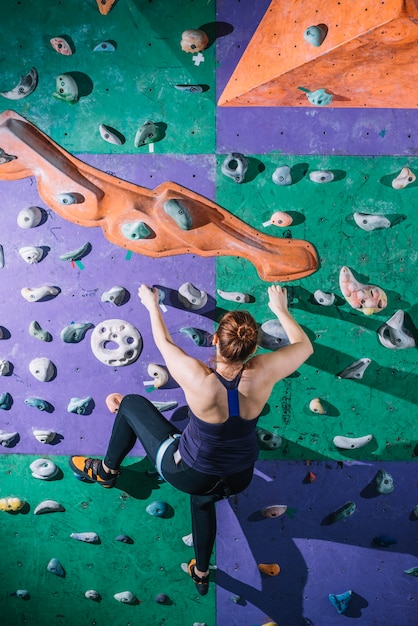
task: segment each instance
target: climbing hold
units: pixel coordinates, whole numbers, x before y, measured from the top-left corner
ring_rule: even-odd
[[[339,448],[346,449],[355,449],[363,447],[369,443],[374,436],[370,434],[368,435],[356,438],[343,436],[335,436],[333,440],[334,445]]]
[[[157,517],[163,517],[167,514],[168,510],[168,505],[166,502],[160,501],[155,501],[151,503],[146,507],[146,511],[149,515]]]
[[[12,407],[13,401],[12,397],[9,392],[5,392],[1,394],[0,395],[0,409],[3,410],[8,410]]]
[[[5,376],[9,375],[11,368],[11,363],[7,360],[0,360],[0,376]]]
[[[377,331],[379,340],[384,347],[397,350],[402,349],[412,348],[416,346],[416,343],[414,337],[410,331],[405,327],[404,322],[405,317],[403,310],[397,310],[389,320],[379,327]]]
[[[170,603],[170,599],[167,595],[163,593],[160,593],[155,596],[155,602],[159,604],[166,604]]]
[[[156,123],[150,120],[146,120],[142,126],[137,130],[134,140],[134,147],[140,147],[152,143],[158,142],[162,137],[161,133],[160,128]]]
[[[217,289],[217,292],[220,297],[226,300],[235,302],[240,303],[248,303],[250,300],[250,295],[242,292],[232,292],[224,291],[220,289]]]
[[[121,225],[121,230],[124,236],[130,240],[145,239],[149,237],[152,233],[152,231],[145,222],[139,220],[134,222],[126,222]]]
[[[15,442],[19,435],[19,433],[17,432],[13,432],[9,433],[5,431],[1,430],[0,431],[0,444],[4,447],[8,447],[12,446]]]
[[[413,514],[418,518],[418,505],[416,505],[413,510]]]
[[[60,259],[64,261],[74,261],[82,259],[91,249],[91,243],[87,242],[77,249],[64,254],[60,255]]]
[[[49,430],[33,430],[33,434],[38,441],[44,444],[48,444],[52,442],[55,438],[56,436],[56,432]]]
[[[14,593],[9,594],[11,595],[9,596],[15,596],[19,598],[24,600],[28,600],[30,598],[30,594],[28,590],[17,589]]]
[[[95,601],[100,601],[101,597],[99,593],[95,590],[89,589],[91,590],[87,590],[84,595],[85,595],[86,598]]]
[[[61,74],[56,77],[56,91],[51,95],[60,100],[73,104],[77,102],[79,98],[78,87],[76,82],[73,77],[69,74]]]
[[[202,346],[207,345],[207,334],[202,330],[192,327],[185,327],[180,328],[180,332],[191,338],[190,339],[198,346]]]
[[[112,393],[107,396],[105,400],[107,408],[108,408],[111,413],[115,413],[119,410],[120,404],[123,398],[123,395],[118,393]]]
[[[94,532],[82,532],[80,533],[74,532],[70,534],[70,537],[76,540],[88,543],[99,543],[100,541],[99,536]]]
[[[44,285],[37,288],[32,288],[26,287],[21,290],[21,295],[29,302],[37,302],[48,296],[52,296],[54,297],[60,292],[59,288],[47,285]]]
[[[152,383],[156,389],[160,388],[167,383],[169,378],[167,370],[163,367],[153,363],[149,364],[147,369],[148,375],[153,377]]]
[[[34,337],[40,340],[45,342],[49,342],[52,341],[52,337],[50,333],[47,331],[42,329],[42,328],[38,322],[34,320],[30,323],[29,328],[29,334]]]
[[[278,319],[273,319],[267,321],[262,324],[259,330],[258,343],[262,348],[273,350],[276,350],[289,344],[290,342],[284,329]]]
[[[25,403],[30,406],[34,407],[41,411],[46,411],[50,412],[51,410],[51,405],[46,401],[42,399],[34,397],[30,397],[25,399]]]
[[[281,516],[284,515],[287,509],[287,505],[272,505],[261,509],[260,513],[263,517],[270,518],[276,518]]]
[[[388,494],[393,492],[395,488],[393,478],[389,473],[382,469],[377,472],[376,479],[376,485],[377,491],[381,494]]]
[[[52,380],[55,376],[56,372],[56,368],[54,364],[51,360],[46,357],[40,357],[32,360],[29,365],[29,370],[32,375],[38,380],[42,382],[48,382]]]
[[[184,52],[189,53],[193,53],[201,52],[206,49],[209,43],[209,38],[207,34],[203,31],[199,29],[191,29],[183,31],[180,43],[181,48]]]
[[[66,192],[67,193],[61,193],[57,195],[56,200],[61,204],[65,205],[78,204],[76,203],[84,202],[84,198],[83,198],[79,195],[74,194]]]
[[[182,284],[179,288],[178,293],[178,297],[180,302],[185,308],[193,310],[198,310],[202,308],[206,305],[208,297],[206,292],[195,287],[192,283],[188,282]]]
[[[260,563],[259,565],[258,563],[258,568],[262,573],[270,576],[274,576],[278,575],[280,571],[280,567],[277,563],[267,564]]]
[[[35,89],[38,83],[38,74],[36,68],[32,67],[28,73],[28,74],[21,76],[18,84],[12,89],[4,92],[0,92],[0,95],[8,99],[15,100],[21,99],[26,97],[30,95]]]
[[[194,544],[193,537],[192,533],[182,537],[182,540],[185,545],[189,547],[193,547]],[[417,516],[418,518],[418,515]]]
[[[341,520],[346,518],[350,516],[355,512],[356,508],[356,504],[351,501],[347,501],[344,505],[328,516],[329,523],[333,523]]]
[[[327,34],[327,30],[320,25],[312,25],[307,28],[304,32],[304,38],[306,42],[318,47],[322,44]]]
[[[326,92],[326,90],[321,88],[307,93],[307,98],[310,103],[314,105],[322,106],[326,106],[332,102],[333,96],[332,94]],[[322,180],[320,181],[313,181],[316,182],[330,182]]]
[[[347,266],[343,266],[340,271],[339,281],[340,287],[344,297],[351,306],[355,309],[360,310],[366,315],[370,315],[384,309],[387,305],[387,297],[384,291],[378,287],[373,285],[366,285],[361,283],[356,279],[351,271]]]
[[[11,512],[16,512],[22,509],[25,505],[25,501],[13,496],[11,496],[0,499],[0,511]]]
[[[284,165],[276,168],[272,175],[272,179],[275,184],[281,186],[287,186],[292,184],[292,180],[290,166]]]
[[[248,162],[244,155],[236,152],[232,152],[225,158],[221,167],[221,170],[224,175],[230,178],[239,184],[243,183],[245,179],[245,175],[247,171],[248,167]]]
[[[319,304],[323,306],[330,306],[334,303],[335,299],[335,294],[333,293],[328,293],[318,289],[318,290],[315,291],[313,295],[315,300]]]
[[[76,413],[80,415],[84,415],[88,412],[91,405],[93,401],[92,397],[89,396],[84,398],[76,398],[78,397],[71,398],[67,408],[67,412]]]
[[[109,366],[116,367],[128,365],[134,362],[140,355],[142,348],[142,338],[139,332],[133,325],[126,321],[118,319],[111,319],[103,321],[94,328],[91,337],[91,348],[95,357],[104,364]],[[112,344],[117,346],[111,349]]]
[[[279,448],[282,444],[282,439],[280,436],[261,428],[257,428],[256,431],[258,443],[260,448],[270,450]]]
[[[313,472],[308,472],[304,479],[303,483],[311,483],[315,482],[317,477],[316,476]]]
[[[58,502],[54,500],[44,500],[35,508],[34,513],[36,515],[47,514],[45,513],[61,512],[65,511],[64,506]]]
[[[378,546],[379,547],[391,547],[389,546],[394,545],[398,542],[397,541],[396,539],[390,536],[386,535],[379,535],[381,536],[374,537],[372,541],[374,545]]]
[[[71,324],[63,328],[60,335],[62,341],[66,343],[78,343],[83,340],[86,334],[89,329],[94,328],[94,324],[90,323],[76,323],[72,322]]]
[[[184,92],[197,93],[202,93],[203,89],[202,86],[198,85],[178,84],[173,86],[179,90]]]
[[[230,597],[230,598],[233,603],[238,604],[242,601],[242,597],[239,595],[234,595]]]
[[[29,264],[33,264],[37,263],[42,259],[44,252],[41,247],[30,246],[26,246],[19,249],[19,253],[22,258],[25,262]]]
[[[0,268],[4,268],[5,263],[4,256],[4,249],[2,245],[0,243]]]
[[[401,171],[399,175],[392,181],[392,187],[397,190],[405,188],[408,185],[415,182],[416,178],[415,174],[407,167],[404,167]]]
[[[101,297],[101,302],[108,302],[112,303],[116,306],[121,306],[126,298],[127,292],[125,288],[121,286],[113,286],[110,290],[103,293]]]
[[[17,156],[7,154],[1,147],[0,150],[0,165],[6,164],[7,163],[13,160],[17,159]]]
[[[42,219],[42,213],[41,209],[35,206],[31,206],[21,210],[18,215],[17,219],[17,223],[19,227],[25,229],[34,228],[39,225]]]
[[[359,380],[363,378],[364,373],[371,362],[371,359],[365,357],[355,361],[338,374],[337,373],[337,377],[341,379],[355,379]]]
[[[57,476],[59,469],[56,465],[52,460],[43,458],[39,458],[32,462],[30,465],[31,472],[33,477],[38,479],[45,480],[49,480]]]
[[[117,541],[128,544],[133,544],[134,542],[134,540],[130,537],[128,535],[122,534],[120,535],[119,535],[114,539]]]
[[[152,404],[161,412],[173,409],[174,408],[178,405],[177,401],[168,401],[164,402],[152,401]]]
[[[65,575],[64,569],[58,559],[54,558],[52,558],[49,562],[47,566],[47,570],[52,573],[58,576],[64,577]]]
[[[109,52],[114,52],[116,49],[115,45],[112,42],[108,41],[104,41],[96,45],[93,49],[93,51],[98,52],[98,51]]]
[[[359,212],[355,212],[353,216],[355,223],[362,229],[366,231],[371,231],[382,228],[388,228],[392,226],[390,220],[383,215],[371,214],[363,213]]]
[[[192,217],[190,213],[183,203],[175,199],[171,199],[164,203],[164,209],[165,213],[171,217],[175,222],[179,228],[186,231],[191,229],[193,225]]]
[[[69,42],[63,37],[54,37],[50,39],[50,43],[53,49],[60,54],[65,56],[69,56],[73,54],[72,48]]]
[[[120,145],[123,143],[121,138],[119,134],[117,134],[109,127],[103,124],[99,124],[99,131],[102,138],[109,143],[115,145]]]
[[[338,613],[341,614],[345,612],[348,608],[350,600],[353,592],[349,590],[341,594],[329,594],[328,596],[329,600],[333,606],[337,609]]]
[[[326,170],[320,170],[316,171],[313,171],[309,173],[309,177],[312,182],[319,183],[326,183],[330,182],[334,179],[334,175],[332,171]]]
[[[118,593],[114,594],[114,598],[118,601],[122,603],[129,604],[135,604],[138,602],[137,599],[133,593],[129,591],[125,591]]]
[[[414,567],[406,570],[403,572],[413,576],[418,577],[418,567]]]
[[[322,403],[320,399],[321,398],[314,398],[310,401],[309,405],[309,409],[314,413],[323,415],[327,413],[327,412]]]
[[[293,219],[290,215],[285,212],[278,211],[278,212],[273,213],[270,219],[262,224],[265,227],[271,225],[275,225],[279,227],[285,227],[290,225],[293,223]]]
[[[117,0],[96,0],[98,6],[99,12],[103,15],[107,15],[110,11]]]

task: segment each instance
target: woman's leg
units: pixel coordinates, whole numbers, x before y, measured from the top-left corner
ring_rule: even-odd
[[[138,438],[141,442],[151,462],[155,465],[155,458],[159,447],[169,436],[181,432],[170,423],[154,406],[149,400],[141,396],[132,394],[124,396],[116,416],[107,451],[103,463],[110,469],[118,469],[123,460],[133,447]]]

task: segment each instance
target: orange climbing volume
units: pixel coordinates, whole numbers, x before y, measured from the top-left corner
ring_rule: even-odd
[[[218,102],[219,106],[311,106],[300,87],[312,92],[320,88],[333,95],[330,107],[418,108],[418,4],[416,0],[322,0],[313,1],[299,0],[273,0],[246,49]],[[311,27],[321,27],[326,34],[321,45],[313,45],[303,34]]]

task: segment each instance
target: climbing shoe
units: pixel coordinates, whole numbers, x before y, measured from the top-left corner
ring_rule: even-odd
[[[105,488],[113,488],[120,473],[114,474],[107,472],[103,469],[102,462],[100,459],[91,458],[82,456],[72,456],[69,460],[69,465],[76,474],[93,482],[96,482]]]
[[[188,572],[192,579],[195,584],[196,589],[199,595],[203,596],[207,594],[209,589],[209,574],[206,576],[200,577],[195,573],[196,559],[191,559],[188,564],[187,568]]]

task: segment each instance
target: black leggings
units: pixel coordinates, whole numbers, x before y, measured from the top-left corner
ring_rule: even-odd
[[[190,467],[182,460],[176,465],[173,456],[178,447],[179,439],[175,437],[163,457],[161,468],[164,478],[174,487],[190,495],[193,540],[196,559],[196,567],[203,572],[208,569],[216,534],[216,520],[215,503],[224,498],[242,491],[250,484],[253,473],[253,466],[235,474],[222,476],[210,475],[198,471]],[[126,456],[132,449],[138,438],[141,442],[150,461],[155,465],[157,452],[161,444],[171,436],[180,434],[179,430],[160,413],[148,399],[138,395],[128,395],[123,398],[116,416],[104,463],[111,469],[118,469]]]

